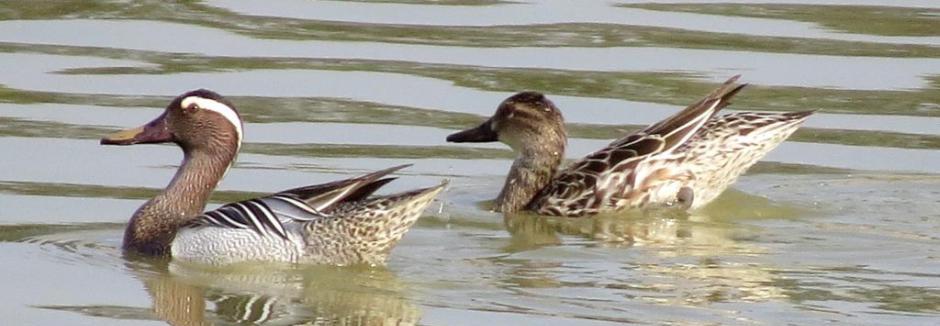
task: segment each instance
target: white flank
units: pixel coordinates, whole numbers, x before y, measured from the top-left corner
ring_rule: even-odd
[[[198,108],[213,111],[219,113],[229,121],[235,129],[237,134],[237,140],[238,150],[240,147],[243,135],[242,128],[242,123],[234,109],[218,101],[197,96],[189,96],[182,100],[181,106],[185,108],[195,104]]]

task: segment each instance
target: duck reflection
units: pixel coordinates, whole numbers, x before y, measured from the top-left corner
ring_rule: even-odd
[[[516,288],[563,287],[587,288],[625,291],[628,296],[656,304],[677,305],[698,305],[717,302],[762,301],[786,296],[784,290],[778,287],[773,267],[760,264],[759,257],[770,250],[753,241],[755,233],[739,223],[754,218],[791,218],[800,214],[798,209],[774,203],[762,198],[731,190],[708,208],[689,214],[680,209],[662,209],[602,215],[586,218],[549,217],[532,214],[506,214],[503,220],[512,238],[504,249],[511,254],[499,263],[510,266],[511,270],[502,281],[507,286]],[[592,247],[598,248],[585,253],[582,247],[576,251],[586,255],[604,255],[614,259],[600,269],[594,261],[588,260],[580,267],[578,259],[570,257],[561,261],[532,252],[549,246]],[[572,270],[594,270],[570,285],[565,275]],[[644,253],[619,255],[607,249],[620,247],[644,250]],[[545,253],[568,252],[564,249],[546,249]],[[566,293],[577,293],[576,289],[568,289]]]
[[[547,217],[527,212],[504,214],[504,224],[512,236],[511,244],[506,248],[509,252],[533,249],[548,245],[562,244],[561,235],[573,235],[582,236],[595,241],[600,245],[609,246],[631,246],[638,242],[641,243],[653,241],[673,241],[677,239],[688,237],[688,225],[680,222],[686,220],[690,217],[685,211],[678,209],[665,209],[661,210],[645,210],[641,212],[625,212],[618,214],[602,214],[585,218]]]
[[[285,324],[314,323],[320,325],[415,325],[420,318],[420,311],[406,297],[406,286],[391,272],[384,268],[363,266],[335,267],[326,266],[256,265],[226,266],[224,269],[162,261],[152,261],[143,263],[138,262],[132,265],[153,300],[153,312],[155,317],[174,325],[245,324]]]

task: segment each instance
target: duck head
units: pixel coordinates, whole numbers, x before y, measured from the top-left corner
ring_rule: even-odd
[[[219,150],[238,151],[242,138],[242,121],[233,104],[215,92],[203,89],[199,89],[185,93],[177,97],[168,105],[163,113],[152,121],[137,128],[123,130],[109,135],[101,139],[100,144],[105,145],[126,145],[173,142],[183,148],[185,152],[199,151],[204,152],[215,152]]]
[[[542,151],[549,150],[557,152],[560,145],[562,151],[566,138],[563,118],[558,108],[541,93],[528,91],[518,93],[504,100],[498,107],[494,115],[479,126],[449,135],[446,140],[450,142],[460,143],[465,142],[492,142],[499,141],[508,145],[516,151],[525,151],[535,149]],[[561,153],[553,153],[557,156]]]
[[[477,127],[452,134],[447,137],[447,142],[490,142],[499,141],[509,145],[518,156],[513,163],[502,190],[496,199],[494,210],[499,212],[510,213],[522,210],[540,190],[546,187],[555,173],[563,158],[567,139],[562,115],[556,106],[541,93],[533,92],[521,92],[508,98],[501,103],[493,116]]]

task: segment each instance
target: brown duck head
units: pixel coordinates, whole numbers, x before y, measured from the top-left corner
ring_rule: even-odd
[[[237,152],[242,139],[242,123],[240,117],[233,104],[215,92],[203,89],[191,91],[177,97],[167,106],[162,114],[152,121],[139,127],[120,131],[109,135],[101,139],[100,143],[104,145],[126,145],[173,142],[177,144],[187,152],[199,151],[211,153],[223,150]]]
[[[494,115],[479,126],[449,135],[446,141],[455,143],[470,142],[490,142],[499,141],[508,145],[516,151],[547,150],[557,151],[559,146],[563,150],[566,137],[563,118],[558,108],[542,94],[537,92],[528,91],[518,93],[504,100],[498,107]]]
[[[518,155],[511,168],[502,190],[496,199],[494,210],[501,212],[510,213],[521,210],[530,202],[539,191],[547,186],[554,175],[563,158],[567,139],[562,115],[557,107],[540,92],[521,92],[508,98],[501,103],[493,116],[477,127],[452,134],[447,137],[447,142],[487,142],[500,141],[510,146]]]

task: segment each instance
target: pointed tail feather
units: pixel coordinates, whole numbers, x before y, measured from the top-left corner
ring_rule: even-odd
[[[375,264],[384,264],[389,252],[416,222],[438,194],[446,187],[447,180],[440,184],[435,186],[388,195],[372,197],[360,202],[339,205],[335,211],[333,216],[338,218],[339,224],[331,224],[326,227],[334,227],[339,226],[340,230],[333,232],[342,237],[354,237],[349,245],[357,251],[357,261]]]
[[[438,185],[380,197],[390,211],[401,211],[400,215],[401,220],[396,222],[399,226],[404,228],[403,232],[420,217],[425,209],[437,196],[441,192],[448,186],[449,180],[445,179]]]
[[[424,188],[416,189],[404,192],[384,196],[381,198],[390,199],[396,201],[400,200],[405,201],[418,200],[422,198],[430,197],[432,198],[438,194],[442,190],[446,188],[449,184],[449,180],[445,179],[438,185]]]

